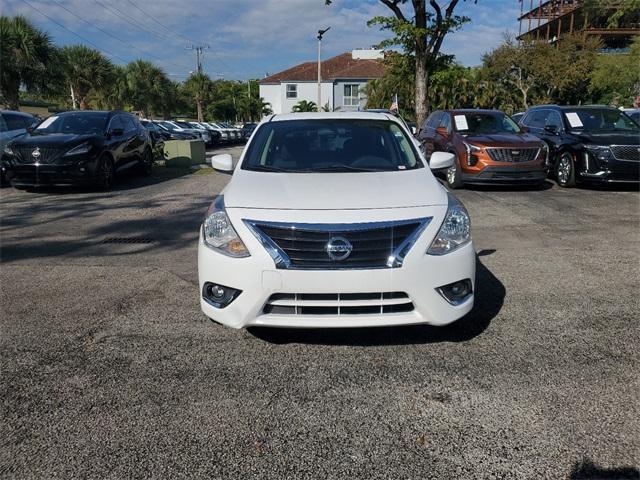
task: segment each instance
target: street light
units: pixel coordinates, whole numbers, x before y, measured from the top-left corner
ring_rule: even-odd
[[[321,110],[321,44],[323,35],[332,27],[327,27],[326,29],[318,31],[318,37],[317,35],[318,43],[318,47],[317,70],[317,89],[318,87],[317,96],[317,111],[320,112]]]

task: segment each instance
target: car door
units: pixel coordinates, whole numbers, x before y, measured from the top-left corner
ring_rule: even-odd
[[[124,134],[125,126],[120,115],[114,115],[111,119],[107,128],[109,149],[114,159],[114,167],[117,169],[121,168],[126,162],[127,153],[125,151],[126,144],[125,140],[126,138]]]
[[[561,145],[564,131],[564,126],[559,112],[549,109],[537,109],[527,113],[521,123],[527,128],[529,132],[535,135],[547,143],[550,150],[549,155],[549,159],[554,158]]]
[[[435,150],[435,143],[436,127],[439,122],[443,112],[437,110],[428,117],[418,135],[424,155],[428,159]]]
[[[445,111],[441,116],[435,131],[434,142],[434,147],[435,151],[442,151],[447,152],[451,150],[452,146],[452,133],[451,114]]]

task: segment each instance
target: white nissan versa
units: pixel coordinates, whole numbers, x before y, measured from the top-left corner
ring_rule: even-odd
[[[209,318],[234,328],[259,325],[278,327],[360,327],[426,323],[443,326],[460,318],[472,309],[475,277],[475,253],[470,234],[470,219],[464,206],[437,182],[407,129],[394,116],[380,113],[313,113],[274,115],[263,121],[256,129],[234,169],[230,154],[212,157],[214,169],[234,172],[228,185],[211,205],[201,228],[198,253],[199,283],[202,309]],[[430,158],[431,170],[449,168],[454,158],[450,153],[436,152]]]

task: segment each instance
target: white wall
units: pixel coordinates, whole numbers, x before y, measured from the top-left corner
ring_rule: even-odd
[[[286,82],[286,83],[271,85],[273,84],[260,85],[260,95],[265,101],[270,103],[274,113],[290,113],[294,105],[302,100],[317,103],[317,82]],[[328,103],[331,110],[333,109],[334,103],[333,93],[334,91],[332,82],[322,82],[321,87],[321,107]],[[286,98],[286,84],[297,84],[297,98]]]

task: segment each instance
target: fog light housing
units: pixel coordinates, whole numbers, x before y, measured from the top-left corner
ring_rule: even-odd
[[[456,306],[463,303],[472,295],[473,291],[472,283],[470,279],[465,279],[442,286],[436,289],[445,300],[452,305]]]
[[[216,308],[224,308],[235,300],[243,291],[222,285],[209,282],[204,283],[202,293],[203,299],[209,304]]]

